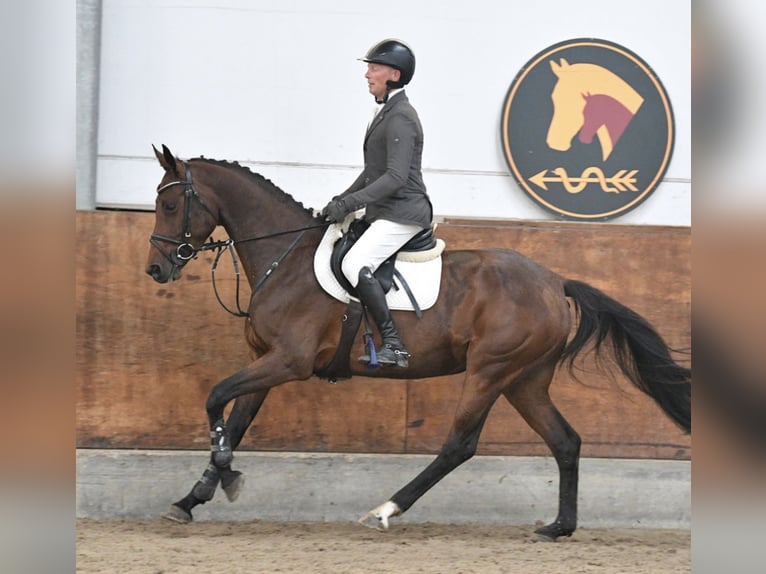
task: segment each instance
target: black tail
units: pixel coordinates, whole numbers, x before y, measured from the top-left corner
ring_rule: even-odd
[[[648,321],[630,309],[588,284],[573,280],[566,280],[564,284],[565,294],[575,302],[577,315],[579,320],[576,334],[564,350],[560,363],[567,363],[571,373],[575,358],[591,341],[597,356],[606,340],[610,339],[609,349],[620,370],[641,390],[653,399],[672,420],[686,431],[691,432],[691,370],[676,363],[671,354],[671,349]]]

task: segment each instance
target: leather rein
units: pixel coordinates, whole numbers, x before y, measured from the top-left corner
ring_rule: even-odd
[[[190,168],[186,166],[185,180],[179,180],[167,183],[156,190],[158,195],[170,188],[179,185],[184,185],[184,206],[183,239],[177,239],[154,233],[150,235],[150,242],[173,266],[172,273],[181,268],[191,259],[196,259],[200,252],[215,250],[217,253],[212,265],[211,272],[213,289],[217,300],[224,310],[237,317],[248,317],[249,313],[242,310],[240,303],[240,268],[234,247],[238,243],[257,241],[294,233],[299,234],[290,245],[268,268],[253,287],[251,296],[258,291],[261,287],[298,243],[306,231],[315,228],[326,227],[330,223],[323,223],[275,233],[236,240],[232,239],[217,241],[212,238],[198,247],[193,246],[189,241],[191,237],[191,203],[194,198],[217,221],[217,217],[194,188]],[[230,253],[236,278],[236,311],[232,310],[222,301],[217,288],[215,273],[221,256],[226,250]],[[166,250],[160,242],[177,246],[174,250]]]

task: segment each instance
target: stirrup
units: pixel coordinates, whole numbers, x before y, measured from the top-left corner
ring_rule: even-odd
[[[389,366],[394,365],[398,367],[404,368],[408,367],[408,362],[411,355],[404,349],[395,349],[387,345],[377,353],[373,351],[374,361],[369,353],[358,357],[358,361],[367,364],[369,368],[373,369],[382,366]]]
[[[358,361],[367,364],[368,369],[376,369],[381,366],[377,359],[377,354],[372,334],[369,332],[365,334],[365,346],[368,347],[368,354],[363,355],[358,358]],[[367,318],[365,313],[364,317],[366,323]],[[367,328],[369,329],[369,324]]]
[[[385,344],[379,352],[377,358],[379,363],[383,365],[394,365],[398,367],[404,368],[408,367],[408,362],[411,355],[409,353],[404,347],[400,348],[396,348],[389,344]]]

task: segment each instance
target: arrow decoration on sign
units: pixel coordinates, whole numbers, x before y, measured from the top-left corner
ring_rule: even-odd
[[[612,193],[619,193],[623,191],[632,191],[637,192],[636,179],[637,170],[620,170],[610,177],[606,177],[602,170],[597,167],[589,167],[584,170],[579,177],[570,177],[562,166],[552,170],[554,175],[548,176],[548,168],[532,176],[528,180],[544,190],[548,190],[547,183],[561,183],[567,192],[571,194],[580,193],[588,185],[592,183],[599,183],[602,191]]]

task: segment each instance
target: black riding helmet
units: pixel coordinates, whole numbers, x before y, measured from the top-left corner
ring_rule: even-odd
[[[400,78],[399,82],[388,81],[389,88],[400,88],[410,82],[414,74],[415,68],[415,57],[413,52],[410,47],[400,40],[392,39],[385,39],[372,47],[361,60],[370,63],[378,63],[390,66],[400,71]]]

